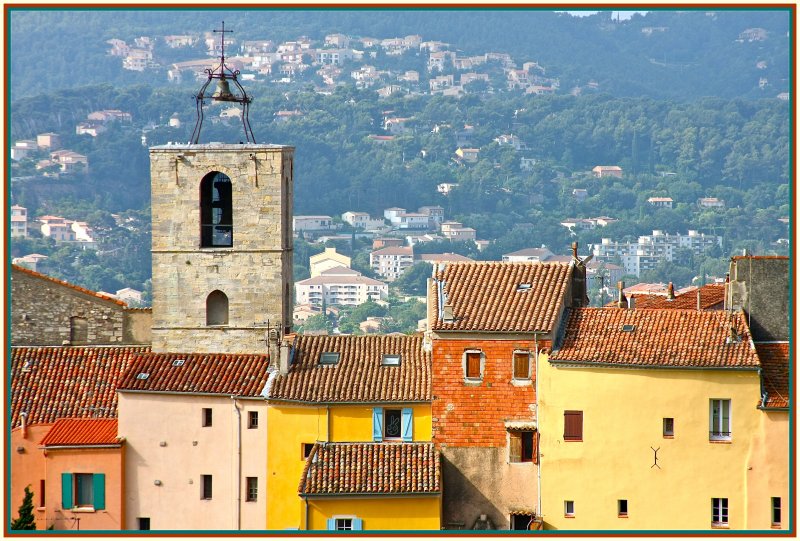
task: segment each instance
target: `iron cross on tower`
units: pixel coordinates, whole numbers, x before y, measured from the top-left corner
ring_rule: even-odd
[[[221,30],[213,29],[214,34],[218,32],[221,33],[221,58],[223,65],[224,63],[224,34],[227,33],[233,33],[233,31],[231,30],[225,30],[224,20],[223,22],[222,20],[222,28]]]

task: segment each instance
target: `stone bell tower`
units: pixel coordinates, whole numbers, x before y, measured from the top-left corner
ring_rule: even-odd
[[[153,318],[152,347],[153,352],[267,353],[266,337],[270,328],[282,333],[290,329],[292,319],[292,254],[293,147],[256,144],[250,130],[247,109],[251,99],[224,63],[224,38],[222,60],[217,68],[207,70],[209,78],[198,94],[198,121],[190,143],[159,146],[150,148],[151,172]],[[247,144],[198,143],[205,100],[240,103]],[[218,90],[212,95],[206,95],[206,89],[215,78]],[[231,81],[237,90],[231,91]]]

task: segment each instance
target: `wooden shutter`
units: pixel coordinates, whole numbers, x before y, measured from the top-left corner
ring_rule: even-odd
[[[100,473],[98,474],[93,474],[93,506],[95,510],[101,510],[105,509],[105,474]]]
[[[402,418],[401,433],[403,441],[409,442],[413,441],[413,412],[412,408],[402,408]]]
[[[362,530],[363,528],[363,524],[362,519],[358,518],[353,518],[352,521],[352,530]]]
[[[529,354],[526,352],[516,352],[513,357],[513,377],[516,379],[527,379],[530,377],[529,366]]]
[[[71,473],[61,473],[62,483],[62,509],[67,510],[71,509],[73,506],[73,477]]]
[[[583,411],[564,411],[564,441],[582,441],[582,423]]]
[[[533,453],[532,462],[538,465],[539,461],[539,433],[537,429],[533,434]]]
[[[336,528],[336,519],[327,519],[327,530],[335,530]]]
[[[467,359],[466,376],[468,378],[481,378],[481,373],[480,364],[481,354],[478,352],[467,352],[466,355]]]
[[[382,441],[383,437],[383,408],[373,408],[373,429],[372,433],[373,441]]]
[[[509,432],[509,461],[513,463],[517,462],[521,462],[522,445],[521,438],[521,434],[518,432]]]

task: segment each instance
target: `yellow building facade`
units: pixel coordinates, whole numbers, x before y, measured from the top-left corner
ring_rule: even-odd
[[[284,356],[287,360],[267,386],[268,411],[266,528],[270,530],[325,530],[329,529],[410,530],[439,530],[442,492],[438,487],[439,459],[431,443],[430,355],[423,352],[421,337],[349,336],[297,336]],[[357,481],[339,479],[344,472],[332,469],[319,474],[337,478],[304,489],[307,471],[325,452],[350,452],[347,471],[363,473]],[[419,467],[420,445],[424,445],[424,463],[430,479],[422,484],[403,485],[378,479],[378,473],[408,467],[407,478],[412,481]]]
[[[778,497],[788,518],[788,426],[779,416],[787,414],[759,409],[762,393],[761,364],[741,313],[647,310],[581,309],[573,311],[552,352],[540,355],[538,407],[542,509],[545,529],[574,530],[655,530],[770,529],[773,498]]]

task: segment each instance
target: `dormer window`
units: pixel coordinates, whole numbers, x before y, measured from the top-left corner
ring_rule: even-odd
[[[319,359],[319,364],[324,365],[333,365],[337,364],[339,360],[340,354],[339,352],[322,352]]]
[[[381,361],[381,366],[399,366],[401,362],[401,354],[383,354]]]
[[[218,172],[211,172],[204,177],[200,184],[201,247],[231,247],[233,234],[232,205],[232,186],[231,179],[225,174]]]

